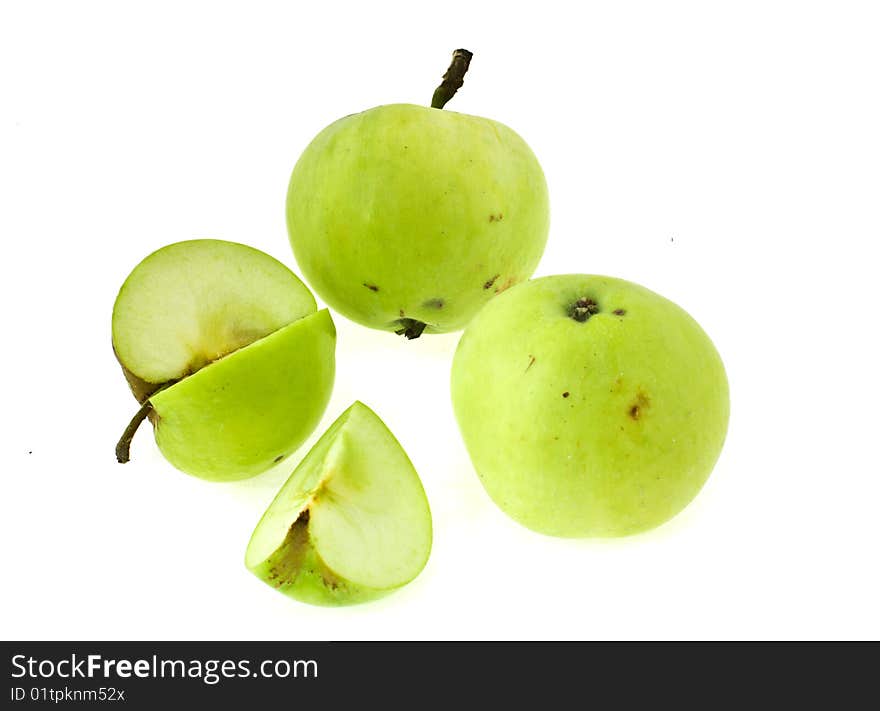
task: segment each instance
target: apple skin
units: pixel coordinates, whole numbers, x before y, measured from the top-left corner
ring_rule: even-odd
[[[170,387],[151,395],[156,441],[164,456],[178,469],[204,479],[226,481],[248,478],[264,471],[296,450],[317,426],[330,398],[335,374],[335,328],[328,311],[324,309],[301,319],[212,363]]]
[[[468,452],[485,489],[498,506],[519,523],[544,534],[567,537],[611,537],[632,534],[658,526],[680,512],[696,495],[708,477],[722,449],[729,418],[728,382],[720,356],[700,326],[676,304],[636,284],[604,276],[560,275],[537,279],[515,287],[485,307],[465,330],[454,357],[451,381],[453,408]],[[594,301],[599,311],[581,323],[570,316],[569,307],[581,297]]]
[[[542,168],[526,143],[511,129],[493,120],[405,103],[378,107],[340,119],[323,130],[305,150],[293,170],[287,197],[287,226],[296,261],[308,282],[334,310],[363,325],[392,332],[401,329],[401,318],[426,323],[425,334],[460,330],[492,296],[531,276],[543,252],[549,228],[549,200]]]

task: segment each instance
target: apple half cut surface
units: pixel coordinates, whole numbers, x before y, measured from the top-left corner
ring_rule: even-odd
[[[138,426],[147,416],[154,425],[156,442],[165,457],[179,470],[210,480],[237,480],[257,475],[295,451],[317,426],[330,398],[335,372],[335,328],[327,310],[318,311],[311,292],[287,267],[263,252],[241,244],[215,240],[193,240],[169,245],[151,254],[134,269],[121,288],[112,313],[113,348],[140,408],[116,448],[119,462],[128,461],[130,442]]]
[[[427,563],[432,543],[432,521],[429,505],[418,474],[400,444],[378,416],[365,405],[357,401],[332,424],[291,475],[264,514],[253,533],[245,557],[245,565],[260,579],[291,597],[306,603],[330,606],[352,604],[375,599],[413,580]]]

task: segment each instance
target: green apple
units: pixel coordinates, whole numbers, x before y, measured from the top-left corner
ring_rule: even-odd
[[[420,479],[403,449],[379,417],[361,402],[356,402],[332,424],[291,475],[264,514],[253,533],[245,557],[246,566],[258,577],[294,599],[318,605],[346,605],[374,599],[410,582],[421,572],[430,554],[432,535],[431,513]]]
[[[135,267],[120,289],[112,314],[113,348],[135,397],[142,405],[117,446],[118,461],[128,462],[130,442],[138,426],[148,416],[154,425],[156,442],[165,457],[180,470],[210,480],[235,480],[257,475],[293,452],[316,427],[330,398],[335,370],[335,328],[327,310],[317,311],[313,295],[289,269],[267,254],[241,244],[215,240],[192,240],[169,245],[151,254]]]
[[[602,276],[563,275],[540,278],[513,288],[481,311],[463,334],[454,358],[451,386],[455,414],[468,451],[482,483],[495,503],[516,521],[542,533],[564,537],[621,536],[653,528],[680,512],[700,490],[717,460],[725,438],[729,413],[728,385],[722,361],[708,336],[682,308],[637,284]]]
[[[451,95],[447,85],[465,70],[460,49],[431,107],[406,104],[385,105],[343,118],[325,128],[307,147],[292,172],[287,198],[287,225],[295,258],[307,281],[332,308],[362,325],[415,337],[425,334],[461,330],[479,309],[495,295],[531,276],[542,254],[549,229],[548,191],[540,165],[525,141],[507,126],[489,119],[441,109]]]

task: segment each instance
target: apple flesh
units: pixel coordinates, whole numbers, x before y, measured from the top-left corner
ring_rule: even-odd
[[[235,480],[257,475],[293,452],[317,426],[330,397],[335,369],[335,329],[327,310],[318,312],[312,294],[292,272],[268,255],[244,245],[216,240],[194,240],[170,245],[151,254],[136,267],[121,288],[113,310],[113,347],[132,390],[142,407],[116,452],[121,461],[127,461],[129,440],[143,416],[149,416],[155,428],[155,438],[162,453],[177,469],[210,480]]]
[[[266,511],[252,535],[245,557],[245,565],[260,579],[289,596],[310,604],[334,606],[358,603],[378,598],[408,583],[420,573],[429,558],[432,539],[431,514],[422,484],[406,453],[378,416],[362,403],[356,402],[330,426],[288,479]]]
[[[506,125],[484,118],[409,103],[378,107],[340,119],[323,130],[304,151],[291,174],[287,199],[287,222],[290,240],[299,267],[316,292],[336,311],[365,326],[401,333],[409,337],[460,330],[490,298],[532,275],[544,250],[549,228],[549,203],[546,183],[540,165],[525,141]]]
[[[728,385],[722,361],[708,336],[686,312],[668,300],[636,284],[603,276],[563,275],[537,279],[510,290],[482,310],[463,334],[454,358],[451,382],[454,411],[466,446],[485,489],[500,508],[523,525],[546,534],[569,537],[620,536],[647,530],[669,520],[690,502],[708,478],[724,443],[729,415]]]

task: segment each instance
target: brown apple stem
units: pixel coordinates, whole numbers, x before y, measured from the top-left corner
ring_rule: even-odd
[[[452,62],[443,77],[442,82],[434,92],[431,104],[431,108],[443,109],[446,104],[463,84],[464,76],[468,70],[470,62],[473,56],[472,52],[465,49],[456,49],[453,53]]]
[[[137,430],[142,423],[153,409],[151,402],[146,400],[134,416],[126,428],[116,446],[116,455],[118,463],[127,463],[130,458],[130,446],[133,438]]]

